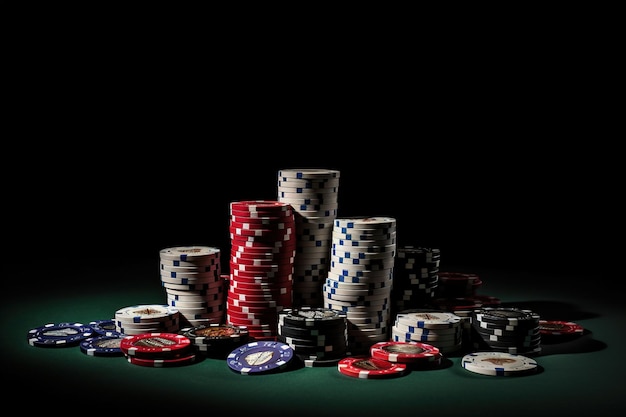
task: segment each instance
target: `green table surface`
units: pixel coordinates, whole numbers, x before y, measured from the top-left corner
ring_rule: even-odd
[[[615,287],[602,276],[575,277],[535,272],[514,272],[485,268],[455,269],[480,274],[483,283],[476,293],[499,297],[505,305],[533,309],[544,317],[575,321],[585,327],[586,333],[573,341],[544,345],[541,355],[535,357],[539,364],[539,373],[521,377],[498,377],[475,374],[463,369],[460,363],[462,354],[450,354],[439,369],[411,372],[399,378],[380,380],[352,378],[339,373],[335,366],[314,368],[301,367],[267,375],[242,375],[231,371],[224,360],[207,358],[181,368],[149,368],[130,364],[122,357],[94,357],[83,354],[78,347],[40,348],[28,345],[26,334],[29,330],[47,323],[82,322],[111,318],[118,309],[132,305],[166,303],[165,293],[159,282],[158,259],[117,264],[111,260],[94,261],[91,265],[76,267],[48,262],[3,270],[4,298],[2,317],[4,332],[2,350],[5,403],[15,402],[23,410],[39,413],[55,411],[76,414],[135,412],[175,412],[208,415],[218,412],[245,413],[281,413],[302,416],[338,415],[353,416],[398,414],[437,416],[523,416],[563,415],[576,416],[622,414],[626,409],[624,398],[626,370],[624,324],[626,320],[621,294],[622,285]]]

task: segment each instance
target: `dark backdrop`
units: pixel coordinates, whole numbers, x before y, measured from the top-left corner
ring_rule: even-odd
[[[158,258],[160,248],[179,245],[212,245],[228,250],[228,203],[235,200],[276,198],[277,171],[282,168],[314,167],[340,169],[339,217],[370,215],[397,217],[398,243],[440,247],[443,266],[460,265],[560,271],[586,276],[614,272],[609,265],[621,256],[623,223],[620,204],[623,185],[620,152],[616,151],[613,125],[619,116],[608,97],[614,89],[615,55],[605,41],[591,42],[587,32],[551,30],[530,37],[527,28],[499,37],[487,29],[432,42],[386,42],[375,37],[343,47],[319,39],[316,34],[298,39],[296,49],[282,35],[271,43],[247,37],[241,42],[200,44],[155,32],[114,36],[109,30],[81,36],[60,26],[49,32],[23,30],[22,44],[12,45],[4,118],[3,179],[3,267],[84,263],[88,265]]]
[[[587,160],[590,149],[569,147],[567,158],[559,148],[555,152],[539,144],[509,145],[505,152],[500,145],[467,139],[456,143],[417,131],[403,135],[382,130],[360,137],[367,129],[359,126],[349,137],[328,131],[307,136],[294,132],[274,136],[268,127],[241,135],[214,132],[209,128],[196,135],[183,131],[158,132],[156,127],[148,127],[143,137],[156,136],[141,146],[112,138],[94,141],[86,131],[84,139],[71,144],[54,140],[41,145],[25,143],[13,157],[16,168],[5,170],[4,266],[27,265],[46,261],[46,265],[122,263],[143,259],[157,260],[160,248],[181,245],[211,245],[229,251],[228,210],[231,200],[276,199],[278,169],[305,167],[328,168],[340,170],[338,217],[385,216],[397,218],[397,243],[440,248],[443,267],[460,265],[535,270],[564,271],[584,275],[608,272],[611,259],[611,238],[619,226],[611,168],[594,169]]]

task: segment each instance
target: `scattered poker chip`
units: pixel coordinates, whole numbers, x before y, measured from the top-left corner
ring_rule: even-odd
[[[227,357],[227,364],[230,369],[238,373],[245,375],[261,374],[274,372],[285,369],[290,363],[294,356],[294,351],[292,347],[282,342],[272,341],[254,341],[241,346],[233,350]]]
[[[80,348],[81,352],[89,356],[102,356],[107,357],[120,356],[124,356],[123,350],[119,347],[123,336],[112,336],[100,335],[88,338],[80,342]]]
[[[543,336],[566,336],[579,335],[583,334],[584,330],[583,326],[577,323],[569,321],[547,320],[539,320],[539,333]]]
[[[503,352],[487,351],[470,353],[462,357],[461,364],[464,369],[475,373],[492,376],[506,376],[525,375],[537,372],[538,364],[534,359],[522,355]]]
[[[27,337],[27,341],[31,346],[46,347],[56,347],[75,346],[85,339],[93,336],[94,332],[91,326],[80,323],[63,322],[59,323],[51,323],[29,330]]]
[[[428,361],[432,358],[438,358],[440,355],[440,350],[439,348],[427,343],[407,341],[389,341],[385,342],[379,342],[372,345],[370,349],[370,355],[374,358],[380,359],[396,363],[413,363],[423,361]]]
[[[369,356],[352,356],[341,359],[337,365],[338,372],[351,377],[362,379],[379,379],[396,377],[405,375],[407,370],[407,364],[390,362],[386,360],[376,358]]]
[[[188,355],[192,347],[190,339],[184,335],[172,333],[141,333],[143,334],[131,335],[121,338],[120,347],[125,356],[147,359],[169,359],[181,357]]]

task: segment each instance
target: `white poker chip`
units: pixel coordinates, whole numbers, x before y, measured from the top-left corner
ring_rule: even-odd
[[[124,322],[138,323],[145,322],[163,321],[177,318],[180,312],[175,307],[164,304],[143,304],[141,305],[137,305],[125,307],[120,309],[115,312],[115,319]]]
[[[431,311],[433,312],[422,312],[400,313],[396,314],[396,323],[417,328],[437,329],[457,327],[461,324],[461,318],[453,313],[449,312]]]
[[[396,224],[396,219],[391,217],[364,217],[342,218],[335,219],[334,222],[335,227],[341,228],[354,229],[375,229],[383,227],[391,227],[395,228]]]
[[[340,178],[340,171],[338,170],[318,168],[289,168],[287,169],[282,169],[278,171],[278,178],[280,181],[287,182],[291,179],[319,179],[326,178],[324,179]]]
[[[460,362],[464,369],[479,374],[494,376],[503,376],[524,375],[536,372],[538,368],[538,363],[533,359],[522,355],[503,352],[488,351],[486,352],[476,352],[465,355]]]
[[[195,260],[202,261],[200,260],[215,258],[220,256],[220,249],[215,247],[207,246],[179,246],[175,247],[165,248],[160,251],[160,258],[163,260],[171,260],[190,261]]]

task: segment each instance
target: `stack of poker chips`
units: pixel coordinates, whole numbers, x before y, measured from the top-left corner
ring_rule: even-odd
[[[294,211],[296,227],[296,253],[294,261],[293,284],[293,307],[310,306],[321,307],[323,302],[321,288],[327,276],[330,260],[330,244],[333,222],[337,215],[338,203],[338,192],[340,171],[329,169],[304,168],[306,169],[283,169],[278,171],[278,201],[290,204]]]
[[[221,273],[220,257],[221,253],[219,248],[208,246],[180,246],[161,249],[160,254],[160,277],[162,285],[166,289],[167,304],[177,309],[180,314],[181,326],[197,326],[203,324],[223,322],[225,310],[224,295],[224,278]]]
[[[349,352],[354,355],[367,353],[372,344],[389,339],[389,334],[391,294],[396,247],[396,219],[388,217],[357,217],[335,219],[332,234],[331,259],[328,277],[322,288],[325,308],[346,312],[348,325],[348,344]]]
[[[531,310],[512,307],[483,307],[474,311],[472,315],[472,339],[474,349],[533,356],[541,353],[540,315]]]
[[[403,246],[398,248],[395,264],[394,273],[394,280],[392,292],[392,316],[401,311],[427,307],[434,297],[438,286],[439,279],[438,275],[440,262],[440,250],[436,248],[430,248],[414,246]]]
[[[154,304],[142,304],[121,308],[116,311],[114,316],[115,322],[116,332],[126,335],[137,335],[145,333],[172,332],[177,332],[180,328],[180,314],[177,308],[168,305]]]
[[[347,354],[347,314],[340,311],[327,309],[322,307],[299,307],[301,308],[284,309],[279,313],[278,324],[278,340],[292,347],[296,356],[303,362],[306,367],[312,367],[334,365]]]
[[[288,203],[268,200],[231,201],[229,227],[231,243],[230,269],[226,308],[226,323],[238,326],[246,326],[250,335],[255,339],[274,339],[278,332],[278,312],[292,305],[294,257],[296,248],[295,235],[295,222],[293,210]]]
[[[391,329],[391,341],[420,342],[435,346],[443,354],[449,354],[457,352],[461,350],[463,346],[463,334],[462,321],[461,317],[449,312],[420,310],[412,311],[408,310],[397,314],[393,325]]]

